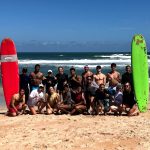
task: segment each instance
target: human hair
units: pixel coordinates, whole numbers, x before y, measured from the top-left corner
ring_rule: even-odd
[[[101,66],[99,65],[95,67],[97,68],[95,69],[101,69]]]
[[[59,66],[58,69],[59,71],[60,68],[65,69],[61,66]]]
[[[116,67],[116,63],[112,63],[111,65],[111,69],[113,67]]]
[[[27,73],[27,68],[25,66],[22,70],[23,73]]]
[[[36,67],[40,67],[40,64],[36,64],[35,67],[36,69]]]
[[[75,71],[75,69],[76,68],[72,67],[70,69],[71,72],[72,70]]]
[[[127,69],[128,67],[131,68],[131,67],[132,66],[128,65],[124,68]]]

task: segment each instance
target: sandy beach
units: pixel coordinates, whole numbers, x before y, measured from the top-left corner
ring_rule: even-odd
[[[33,116],[29,115],[25,115],[19,116],[14,118],[5,116],[6,109],[0,107],[0,149],[6,150],[23,149],[46,149],[53,150],[57,149],[66,150],[90,150],[88,149],[97,150],[150,150],[150,109],[145,113],[140,114],[140,115],[135,117],[119,116],[86,116],[80,115],[76,116],[62,115],[52,115],[48,116],[46,115],[40,114]]]

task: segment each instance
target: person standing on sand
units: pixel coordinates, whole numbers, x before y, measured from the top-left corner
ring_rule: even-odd
[[[107,75],[106,80],[107,78],[107,82],[109,82],[109,85],[108,90],[112,96],[113,95],[115,94],[117,84],[121,82],[121,76],[119,72],[117,71],[116,70],[116,65],[117,64],[113,63],[111,65],[111,70]]]
[[[69,85],[72,90],[76,90],[79,86],[81,86],[82,79],[81,76],[77,75],[74,67],[71,67],[70,70],[70,76],[68,81]]]
[[[30,78],[30,91],[35,90],[33,89],[38,89],[39,85],[40,83],[41,85],[43,78],[44,80],[44,76],[42,72],[40,72],[40,66],[41,65],[37,64],[36,63],[34,72],[31,72],[29,76]]]
[[[10,103],[9,109],[7,115],[10,116],[14,117],[18,115],[20,115],[26,112],[25,111],[25,110],[27,106],[25,103],[25,93],[24,89],[20,89],[19,93],[13,95]]]
[[[40,103],[44,101],[44,95],[43,90],[44,92],[44,87],[41,83],[38,88],[39,89],[36,89],[32,90],[29,96],[29,98],[27,102],[27,104],[30,110],[32,115],[36,115],[37,114],[35,108],[35,106],[39,106],[38,107],[42,104]]]
[[[29,86],[30,80],[28,75],[27,74],[27,68],[23,68],[22,70],[22,74],[20,74],[20,89],[24,89],[25,91],[25,102],[26,104],[29,96]]]
[[[95,81],[98,86],[101,84],[104,84],[105,86],[106,82],[106,76],[100,71],[102,70],[101,66],[97,66],[96,69],[96,75],[95,73],[93,77]]]
[[[62,93],[64,84],[68,83],[68,76],[65,72],[64,74],[64,69],[61,65],[59,68],[58,66],[58,73],[56,74],[57,86],[57,91],[60,95]]]
[[[46,93],[48,93],[49,89],[49,87],[52,87],[50,86],[55,87],[57,80],[56,82],[56,78],[53,74],[53,71],[52,70],[48,70],[48,74],[45,79],[44,78],[43,84],[46,85]]]
[[[127,65],[125,68],[126,71],[123,75],[122,73],[122,78],[121,83],[124,84],[128,82],[131,84],[132,90],[133,88],[133,82],[132,75],[131,66]]]
[[[88,76],[91,76],[93,79],[93,73],[89,70],[89,66],[87,65],[85,65],[84,68],[84,72],[82,74],[82,88],[85,89],[86,88],[87,80],[86,80]]]

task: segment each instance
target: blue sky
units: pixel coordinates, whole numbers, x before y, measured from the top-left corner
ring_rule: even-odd
[[[12,38],[15,42],[17,46],[18,51],[130,51],[130,46],[131,40],[134,34],[139,33],[143,34],[149,46],[150,40],[150,13],[149,8],[150,4],[149,0],[142,0],[144,1],[136,0],[12,0],[8,0],[6,1],[0,0],[1,7],[0,8],[0,40],[6,37]]]

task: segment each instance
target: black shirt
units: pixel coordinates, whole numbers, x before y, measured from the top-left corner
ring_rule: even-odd
[[[98,89],[97,88],[96,93],[95,99],[98,100],[102,100],[107,99],[109,98],[105,95],[108,94],[109,94],[107,90],[105,88],[104,91],[100,91],[100,89]]]
[[[58,74],[60,73],[56,74],[57,82],[57,90],[63,91],[63,85],[66,80],[68,83],[68,75],[64,73],[62,74]]]
[[[28,75],[20,74],[20,89],[22,89],[27,90],[28,88],[28,86],[30,79]]]
[[[124,91],[123,94],[123,104],[125,104],[129,105],[130,108],[132,108],[135,103],[136,105],[135,96],[134,98],[134,94],[131,90],[131,92]]]

